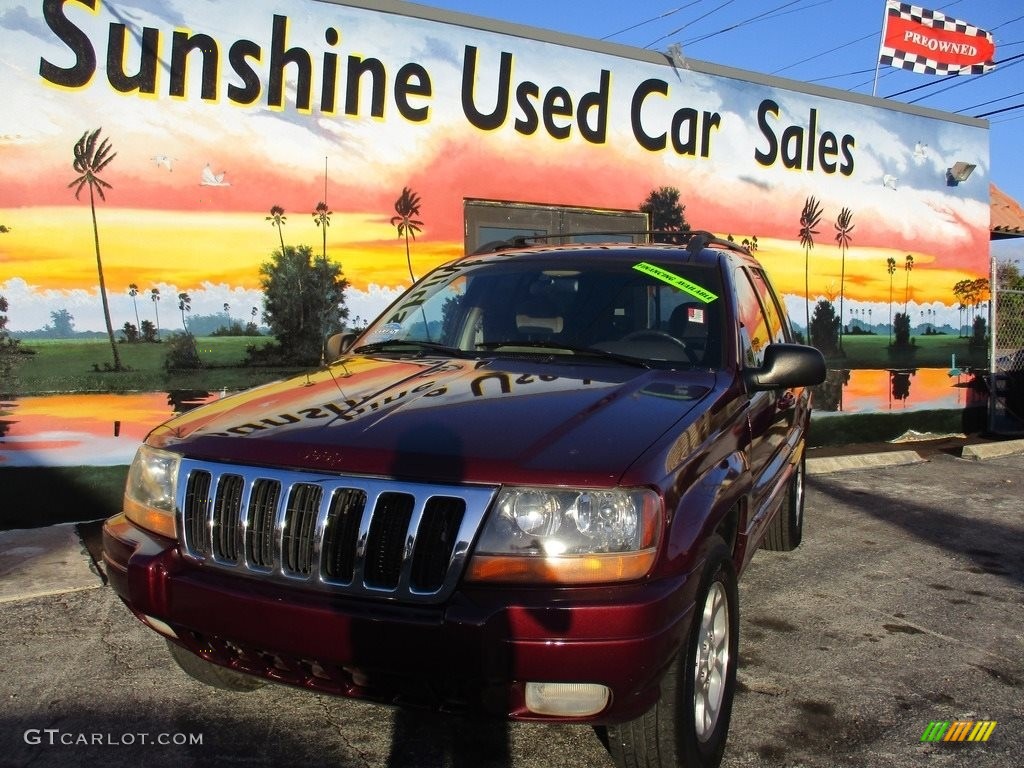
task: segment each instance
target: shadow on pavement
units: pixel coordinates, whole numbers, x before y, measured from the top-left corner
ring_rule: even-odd
[[[984,494],[973,493],[971,499],[950,496],[950,509],[939,508],[933,502],[921,503],[914,500],[914,488],[908,485],[897,498],[890,494],[849,488],[840,481],[826,476],[808,477],[808,487],[874,518],[899,527],[919,539],[970,560],[973,564],[968,571],[996,575],[1024,584],[1024,525],[1013,526],[989,519],[980,520],[970,514],[970,504],[986,504]]]

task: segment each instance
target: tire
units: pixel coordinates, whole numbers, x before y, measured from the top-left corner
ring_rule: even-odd
[[[720,764],[725,748],[735,688],[739,622],[736,577],[727,549],[719,539],[709,554],[698,593],[693,621],[686,641],[669,668],[662,682],[660,698],[653,708],[635,720],[607,728],[607,747],[618,768],[715,768]]]
[[[234,671],[205,660],[172,641],[167,640],[168,648],[171,656],[180,669],[194,679],[211,687],[236,692],[250,692],[264,686],[265,682],[255,677]]]
[[[804,453],[796,465],[787,487],[785,496],[780,509],[768,528],[762,545],[764,549],[772,551],[792,551],[800,545],[802,537],[806,475],[806,459]]]

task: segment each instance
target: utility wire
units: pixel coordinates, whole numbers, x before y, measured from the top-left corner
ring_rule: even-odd
[[[705,34],[701,36],[684,41],[684,45],[690,45],[695,44],[716,36],[756,22],[768,20],[801,10],[819,5],[826,4],[834,0],[822,0],[814,5],[788,11],[784,11],[783,9],[804,1],[802,0],[790,0],[779,6],[738,22],[722,29]]]
[[[603,40],[608,40],[619,35],[633,30],[648,24],[673,15],[685,9],[698,4],[702,0],[694,0],[687,4],[663,13],[659,15],[632,25],[616,32],[604,36],[599,39]]]
[[[792,68],[837,51],[876,36],[874,32],[864,36],[801,60],[781,68],[775,70],[770,74],[777,74]]]
[[[990,115],[1000,114],[1006,112],[1017,109],[1024,108],[1024,103],[1020,103],[1012,106],[979,114],[973,117],[982,118],[986,117]]]
[[[844,73],[824,76],[817,78],[815,78],[805,81],[809,83],[819,83],[850,76],[870,73],[874,73],[874,68],[867,69]]]
[[[1012,98],[1024,95],[1024,90],[1016,93],[983,102],[959,109],[954,112],[957,114],[961,114],[969,110],[975,109]]]
[[[1022,15],[1008,21],[1002,23],[993,27],[989,31],[994,31],[1017,21],[1024,19],[1024,15]]]
[[[1024,112],[1013,116],[1006,117],[1002,119],[998,119],[990,120],[990,125],[994,125],[1003,124],[1015,121],[1020,119],[1024,119]]]
[[[734,0],[726,0],[703,15],[698,17],[691,22],[690,25],[695,24],[721,10],[736,1]],[[671,37],[686,28],[687,25],[684,25],[656,39],[644,46],[645,48],[649,48],[659,42]]]

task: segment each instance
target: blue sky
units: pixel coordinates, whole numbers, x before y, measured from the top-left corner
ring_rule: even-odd
[[[654,50],[662,50],[679,43],[685,57],[868,95],[874,91],[877,96],[970,116],[1022,105],[987,117],[990,123],[991,181],[1017,201],[1024,203],[1024,7],[1019,0],[956,0],[952,2],[916,3],[992,32],[996,45],[996,69],[987,75],[950,77],[921,75],[889,67],[876,68],[885,0],[645,0],[636,3],[617,0],[515,0],[424,0],[423,5]]]

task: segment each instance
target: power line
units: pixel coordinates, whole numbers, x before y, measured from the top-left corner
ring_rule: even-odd
[[[806,58],[781,68],[776,69],[770,74],[777,74],[779,73],[821,57],[827,55],[875,36],[875,32],[864,36],[843,44]]]
[[[989,31],[994,31],[1009,24],[1013,23],[1022,19],[1024,19],[1024,15],[1023,15],[1002,23],[993,27]]]
[[[870,68],[851,72],[825,76],[808,80],[805,82],[814,83],[818,83],[850,76],[869,73],[874,71],[874,68]]]
[[[1019,104],[1015,105],[996,110],[991,111],[973,116],[977,118],[982,118],[986,117],[990,115],[1000,114],[1006,112],[1017,109],[1024,108],[1024,102]]]
[[[736,1],[734,0],[726,0],[703,15],[696,18],[690,24],[694,24],[716,13]],[[655,44],[664,40],[676,34],[686,28],[686,24],[663,36],[656,39],[643,47],[649,48]]]
[[[775,8],[768,10],[719,30],[694,38],[684,41],[684,45],[692,45],[716,36],[748,25],[756,22],[768,20],[816,6],[826,4],[834,0],[822,0],[812,5],[787,11],[783,10],[788,7],[804,1],[805,0],[791,0]]]
[[[956,110],[954,113],[961,114],[967,111],[992,104],[1019,96],[1024,95],[1024,91],[1023,91],[983,102]]]
[[[637,23],[618,31],[602,37],[601,40],[607,40],[638,28],[645,25],[673,15],[694,5],[698,4],[702,0],[694,0],[687,4],[663,13],[659,15]]]
[[[990,120],[990,125],[999,125],[1015,121],[1015,120],[1024,119],[1024,111],[1022,113],[1012,116],[1001,119]]]

